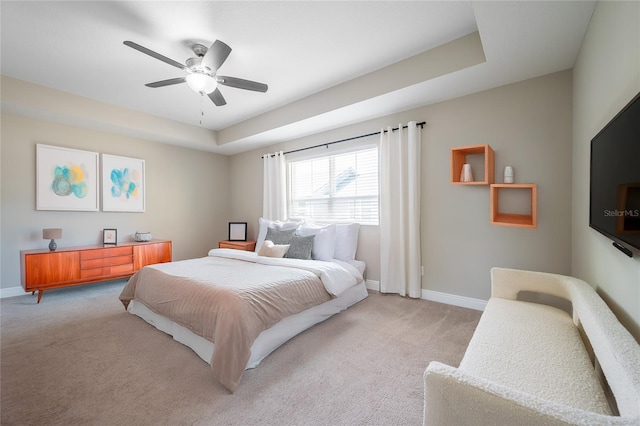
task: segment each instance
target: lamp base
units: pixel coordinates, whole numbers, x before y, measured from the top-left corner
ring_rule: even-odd
[[[54,239],[51,239],[50,244],[49,242],[49,247],[50,251],[55,251],[57,249],[57,245]]]

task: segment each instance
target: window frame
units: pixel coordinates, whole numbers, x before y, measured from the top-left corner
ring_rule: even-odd
[[[327,151],[321,153],[305,152],[299,152],[294,155],[287,155],[287,174],[286,178],[287,188],[287,207],[291,220],[306,220],[315,221],[319,223],[336,223],[355,222],[367,225],[378,226],[380,221],[380,215],[379,202],[380,198],[379,187],[379,146],[378,142],[369,141],[356,144],[351,144],[337,148],[327,146]],[[376,192],[377,214],[374,220],[370,220],[359,217],[349,219],[335,218],[329,219],[325,218],[303,217],[294,215],[293,200],[292,194],[293,190],[292,179],[292,163],[330,158],[329,184],[330,192],[327,202],[330,210],[333,211],[333,205],[337,199],[341,198],[345,199],[349,198],[354,200],[364,197],[368,198],[372,196],[335,197],[334,186],[335,157],[375,149],[376,153],[376,166],[377,182],[375,186]]]

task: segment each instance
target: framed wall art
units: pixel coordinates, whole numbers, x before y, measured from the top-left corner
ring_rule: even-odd
[[[102,210],[116,212],[145,212],[145,160],[106,154],[102,154]]]
[[[98,153],[68,148],[37,144],[36,149],[36,210],[84,211],[99,211],[98,195],[99,191],[99,180]]]

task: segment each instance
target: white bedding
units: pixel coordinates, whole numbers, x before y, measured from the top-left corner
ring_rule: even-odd
[[[211,249],[208,256],[238,259],[250,262],[282,266],[306,270],[320,277],[325,288],[329,294],[333,295],[332,299],[293,315],[284,318],[260,334],[251,347],[251,355],[245,368],[254,368],[275,349],[297,334],[366,298],[368,294],[362,276],[365,265],[359,261],[346,262],[335,260],[331,262],[309,260],[268,258],[259,256],[255,253],[229,249]],[[188,329],[165,317],[156,313],[134,299],[128,304],[127,311],[143,319],[160,330],[172,336],[177,341],[187,346],[209,364],[216,346],[211,341],[199,336]],[[180,276],[189,274],[189,262],[173,262],[171,273]],[[184,266],[180,267],[176,268],[176,264]]]
[[[230,258],[267,265],[271,265],[282,266],[305,270],[313,273],[320,278],[327,292],[334,296],[338,296],[343,292],[364,279],[357,268],[345,262],[335,260],[331,262],[325,261],[293,259],[287,258],[278,258],[259,256],[254,252],[243,251],[231,249],[211,249],[207,256]]]

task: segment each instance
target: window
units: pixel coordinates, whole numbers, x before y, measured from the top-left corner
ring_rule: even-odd
[[[289,193],[288,199],[289,215],[292,218],[306,218],[321,222],[333,222],[354,221],[363,224],[378,225],[378,147],[368,148],[339,154],[298,161],[289,161],[288,173]]]

